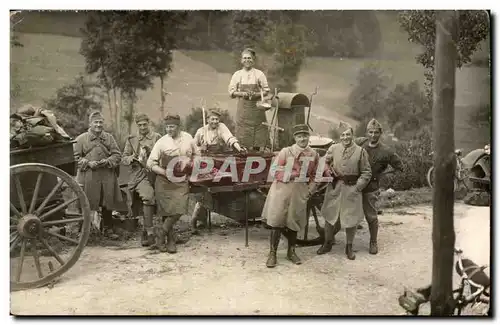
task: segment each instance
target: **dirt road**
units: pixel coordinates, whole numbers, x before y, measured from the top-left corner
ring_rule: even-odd
[[[185,245],[180,245],[178,255],[154,254],[140,247],[136,242],[128,243],[121,247],[87,247],[76,265],[61,278],[54,286],[11,293],[11,313],[25,315],[118,315],[158,314],[239,315],[305,314],[312,315],[388,315],[401,314],[402,310],[398,305],[397,298],[404,286],[414,287],[429,284],[431,277],[431,219],[432,211],[430,206],[386,210],[380,217],[379,256],[368,255],[368,234],[366,226],[358,232],[354,248],[358,250],[356,261],[348,261],[344,254],[345,237],[343,232],[337,236],[337,243],[330,254],[319,256],[314,253],[318,247],[305,247],[296,249],[305,262],[298,267],[285,260],[286,244],[284,238],[280,244],[278,267],[268,270],[265,265],[268,251],[268,229],[251,227],[249,248],[244,246],[244,229],[214,227],[212,232],[192,237]],[[489,263],[489,208],[475,207],[457,204],[455,208],[457,236],[457,243],[479,263]]]

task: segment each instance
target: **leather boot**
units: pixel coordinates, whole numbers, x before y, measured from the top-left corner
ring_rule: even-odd
[[[180,216],[171,216],[167,218],[166,219],[163,225],[163,228],[166,233],[167,239],[166,249],[168,253],[173,254],[177,252],[175,233],[173,227],[175,224],[180,218]]]
[[[369,253],[374,255],[378,253],[377,237],[378,235],[378,219],[376,219],[368,223],[370,235]]]
[[[301,259],[297,256],[295,250],[297,238],[297,232],[293,231],[289,229],[285,229],[284,233],[286,238],[287,238],[288,243],[287,258],[289,260],[293,263],[298,265],[302,264],[302,263]]]
[[[346,228],[346,242],[345,253],[348,259],[350,260],[354,260],[356,257],[353,250],[352,245],[355,235],[357,227],[358,226],[353,226],[355,227]]]
[[[346,244],[345,251],[345,253],[348,259],[351,260],[355,260],[356,256],[353,251],[352,244]]]
[[[324,242],[321,247],[317,250],[317,254],[320,255],[325,254],[331,251],[332,247],[335,243],[334,234],[334,226],[327,222],[325,222],[325,228],[324,226],[325,232],[325,237]]]
[[[277,262],[277,256],[276,256],[279,243],[281,235],[281,230],[278,228],[273,228],[271,229],[270,238],[270,250],[266,265],[268,268],[272,268],[276,266]]]
[[[197,229],[197,224],[199,220],[203,225],[207,226],[206,225],[207,221],[207,212],[200,202],[197,202],[193,211],[191,222],[192,235],[193,234],[199,234],[199,232]]]
[[[155,242],[155,237],[153,231],[153,220],[154,208],[156,208],[152,205],[148,205],[144,204],[143,207],[144,220],[143,223],[143,231],[141,241],[141,245],[144,247],[150,246],[154,244]]]
[[[165,232],[162,227],[157,227],[156,229],[155,244],[150,247],[151,249],[155,248],[159,250],[161,252],[166,252],[167,250],[165,244]]]

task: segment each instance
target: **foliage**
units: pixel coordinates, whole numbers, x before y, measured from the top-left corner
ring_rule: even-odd
[[[242,50],[248,47],[252,48],[258,52],[262,49],[262,43],[269,30],[270,24],[270,11],[252,11],[254,10],[246,11],[240,10],[238,11],[233,11],[231,15],[230,30],[229,40],[231,47],[235,69],[240,69],[241,67],[240,59]]]
[[[203,113],[200,107],[191,108],[191,112],[185,119],[184,124],[186,132],[190,133],[194,137],[198,129],[203,126]],[[234,134],[235,132],[235,123],[227,110],[221,110],[221,116],[220,121],[226,125],[230,131]]]
[[[353,118],[362,122],[366,122],[372,118],[379,118],[383,117],[385,100],[388,88],[388,78],[381,69],[380,67],[375,64],[370,63],[364,65],[360,70],[357,77],[357,82],[348,97],[348,104],[351,110],[348,115]]]
[[[296,18],[289,11],[287,14],[281,14],[278,22],[270,32],[265,41],[265,47],[268,51],[273,53],[273,64],[268,72],[269,83],[272,88],[277,88],[283,92],[295,92],[300,70],[308,52],[312,50],[316,44],[314,40],[314,36],[306,26],[295,23]]]
[[[54,112],[65,131],[73,137],[85,132],[88,126],[87,121],[90,112],[94,110],[102,110],[101,102],[97,84],[85,81],[84,77],[80,75],[73,82],[58,89],[53,97],[46,101],[44,106]]]
[[[133,121],[134,107],[138,90],[145,90],[151,87],[153,78],[158,77],[164,78],[171,69],[172,57],[172,50],[176,48],[179,26],[183,24],[185,19],[185,12],[173,11],[107,11],[90,13],[82,31],[83,37],[80,53],[85,57],[87,73],[97,74],[99,82],[107,92],[109,105],[112,118],[117,123],[116,130],[120,132],[121,120],[119,113],[123,99],[127,109],[123,115],[130,130]],[[111,108],[113,102],[114,112]]]
[[[432,165],[432,158],[430,154],[432,151],[432,134],[430,126],[426,126],[417,132],[411,140],[398,142],[393,148],[402,160],[403,167],[403,171],[387,175],[381,179],[381,187],[388,188],[392,188],[397,191],[408,190],[414,188],[419,188],[427,186],[426,177],[427,171]]]
[[[432,122],[432,107],[429,105],[425,95],[420,89],[418,81],[413,81],[407,85],[401,84],[397,84],[393,90],[388,95],[384,105],[386,112],[388,126],[394,133],[396,137],[403,139],[407,139],[408,135],[412,135],[418,130]]]
[[[470,113],[469,118],[469,123],[479,128],[484,127],[491,129],[491,105],[489,104],[484,104],[479,106],[476,110]]]
[[[418,63],[422,64],[426,68],[434,68],[435,41],[436,35],[436,11],[432,10],[412,10],[408,11],[403,11],[399,16],[399,21],[402,27],[409,35],[408,41],[419,44],[424,47],[424,52],[420,54],[416,57]],[[457,48],[457,68],[470,62],[473,53],[480,48],[480,42],[486,39],[489,33],[489,15],[486,11],[480,10],[457,10],[458,18],[458,37],[456,46]]]

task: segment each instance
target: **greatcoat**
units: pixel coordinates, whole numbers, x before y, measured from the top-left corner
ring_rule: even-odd
[[[353,143],[349,147],[345,148],[342,143],[336,143],[329,148],[325,156],[326,162],[337,177],[332,184],[327,187],[321,211],[322,215],[329,224],[334,225],[338,218],[340,218],[341,226],[347,228],[356,226],[364,219],[364,215],[362,201],[362,192],[369,182],[371,178],[371,170],[367,154],[365,150]]]
[[[317,152],[308,146],[303,149],[296,144],[282,149],[275,160],[270,172],[275,171],[275,178],[268,193],[263,209],[262,216],[266,221],[269,226],[279,228],[287,228],[293,231],[299,232],[305,227],[307,215],[307,203],[309,191],[313,186],[316,175],[316,171],[319,160],[319,156]],[[304,161],[309,161],[305,177],[300,177],[301,170],[301,166],[307,163]],[[289,160],[292,168],[286,166]],[[305,156],[307,160],[301,161]]]

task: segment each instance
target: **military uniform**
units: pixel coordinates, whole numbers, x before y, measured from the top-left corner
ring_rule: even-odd
[[[377,254],[378,252],[377,238],[378,234],[378,202],[380,193],[379,184],[381,174],[386,170],[389,165],[396,170],[402,170],[402,165],[400,157],[389,147],[379,141],[376,145],[372,146],[371,147],[369,139],[365,137],[356,138],[355,142],[366,150],[368,154],[370,164],[372,171],[372,176],[370,181],[367,186],[363,191],[363,208],[365,217],[369,227],[370,235],[370,254]],[[367,124],[367,131],[371,129],[379,129],[382,133],[382,126],[377,120],[373,119]]]
[[[151,131],[147,134],[143,135],[140,134],[129,136],[124,149],[122,161],[123,165],[128,165],[131,158],[134,158],[130,164],[130,169],[129,180],[127,186],[130,196],[128,201],[131,201],[133,192],[137,192],[139,195],[143,204],[143,208],[144,220],[143,225],[144,227],[141,241],[143,246],[148,246],[153,244],[154,239],[153,220],[153,216],[155,208],[155,195],[153,186],[154,182],[154,174],[146,168],[146,161],[155,143],[161,138],[160,134]],[[149,118],[144,114],[139,114],[136,118],[136,123],[143,121],[149,121]],[[132,202],[129,202],[130,209]]]

